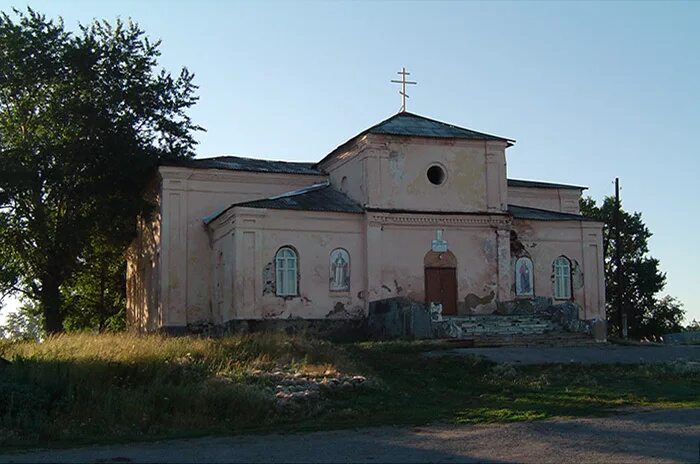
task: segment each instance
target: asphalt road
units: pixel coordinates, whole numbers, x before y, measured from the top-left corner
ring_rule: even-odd
[[[123,462],[341,462],[379,463],[454,462],[597,463],[601,462],[632,463],[700,462],[700,409],[670,409],[632,412],[603,418],[561,419],[504,424],[452,426],[437,425],[415,428],[386,427],[298,434],[218,437],[94,447],[66,450],[50,450],[0,456],[0,462],[98,462],[102,463]]]
[[[503,363],[524,364],[571,363],[593,364],[602,363],[608,364],[613,363],[633,364],[681,361],[700,362],[700,345],[629,346],[623,346],[611,344],[602,344],[598,345],[570,346],[543,346],[476,348],[462,348],[425,353],[426,356],[462,355],[474,355],[484,357],[495,362]]]

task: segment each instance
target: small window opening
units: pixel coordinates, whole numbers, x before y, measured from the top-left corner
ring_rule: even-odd
[[[440,185],[444,182],[445,178],[445,172],[443,168],[439,166],[431,166],[427,171],[427,177],[430,182],[435,185]]]

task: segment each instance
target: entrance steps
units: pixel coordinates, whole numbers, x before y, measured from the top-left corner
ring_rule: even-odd
[[[494,346],[513,346],[546,345],[568,346],[595,343],[594,339],[588,334],[572,332],[568,332],[559,324],[545,317],[533,315],[472,315],[470,316],[457,316],[445,317],[444,319],[450,326],[449,331],[451,342],[457,345],[481,347]]]

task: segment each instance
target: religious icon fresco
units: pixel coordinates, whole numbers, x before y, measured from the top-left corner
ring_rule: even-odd
[[[516,261],[515,270],[516,296],[530,296],[534,295],[533,274],[533,264],[531,259],[526,257],[521,257]]]
[[[348,252],[340,247],[332,251],[330,255],[330,291],[349,291],[350,287],[350,258]]]

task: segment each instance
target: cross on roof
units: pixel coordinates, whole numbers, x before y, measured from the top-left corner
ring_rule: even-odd
[[[396,73],[402,76],[401,80],[391,80],[392,83],[398,83],[402,84],[402,89],[398,92],[402,97],[402,104],[400,112],[406,112],[406,99],[410,97],[406,93],[406,84],[413,85],[417,84],[417,82],[411,81],[407,81],[406,78],[410,73],[406,71],[405,67],[402,67],[402,71]]]

